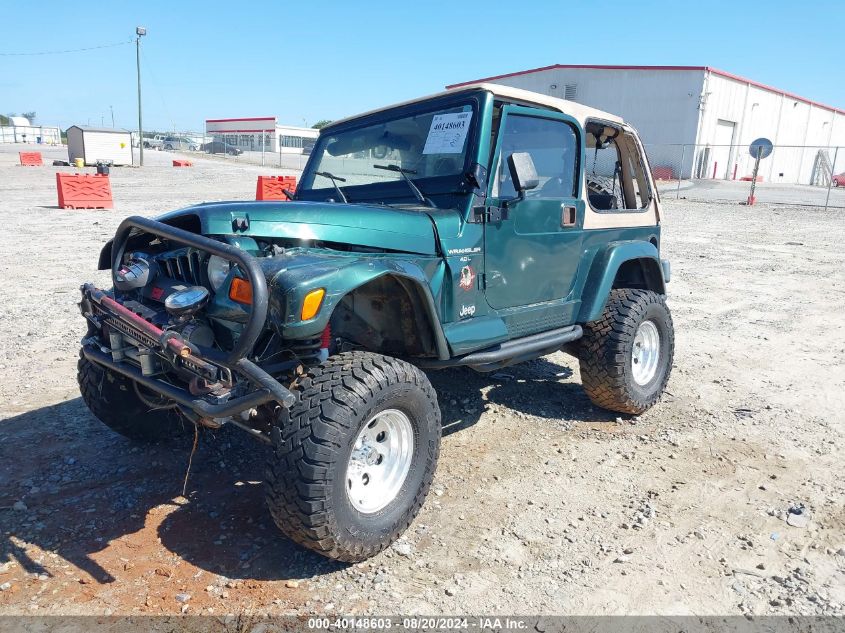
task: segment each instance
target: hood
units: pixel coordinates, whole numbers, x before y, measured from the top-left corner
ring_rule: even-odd
[[[161,222],[178,226],[193,225],[192,230],[199,230],[206,235],[238,235],[326,241],[419,254],[436,254],[435,234],[431,218],[427,213],[372,205],[303,202],[229,202],[201,204],[172,212],[158,218]],[[235,230],[236,221],[248,220],[246,228]]]

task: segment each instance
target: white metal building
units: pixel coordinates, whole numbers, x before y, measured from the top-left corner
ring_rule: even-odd
[[[560,64],[465,82],[493,82],[568,99],[620,115],[637,129],[645,145],[653,169],[662,168],[682,177],[730,178],[748,176],[754,166],[746,148],[757,138],[766,137],[777,146],[796,146],[788,151],[777,151],[761,164],[760,173],[767,182],[813,182],[821,159],[828,158],[828,174],[836,146],[843,146],[836,167],[841,168],[845,160],[845,110],[821,104],[800,96],[713,68],[704,66],[612,66]]]
[[[34,125],[26,117],[13,116],[9,118],[9,125],[0,126],[0,143],[24,143],[56,145],[61,143],[61,135],[59,127]]]
[[[131,137],[130,131],[118,128],[102,128],[87,126],[75,125],[68,128],[67,132],[68,156],[69,162],[73,163],[76,158],[82,158],[86,165],[94,165],[100,161],[110,163],[114,165],[132,165],[133,161]]]
[[[206,134],[212,136],[214,140],[222,140],[245,151],[262,151],[301,154],[304,146],[309,139],[316,139],[320,133],[317,129],[283,125],[277,123],[276,117],[251,117],[253,118],[220,119],[206,119]]]

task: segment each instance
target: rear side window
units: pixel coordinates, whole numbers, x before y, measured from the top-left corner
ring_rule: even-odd
[[[589,201],[594,211],[605,212],[640,211],[645,209],[651,203],[651,193],[638,144],[632,135],[618,127],[598,122],[590,122],[587,126],[587,139],[586,176]]]
[[[518,152],[530,153],[541,184],[535,189],[526,192],[527,198],[570,198],[576,196],[578,145],[576,132],[571,125],[563,121],[531,116],[509,114],[505,120],[504,127],[500,130],[501,148],[495,172],[496,176],[493,185],[493,197],[508,198],[515,197],[516,193],[507,164],[507,158],[510,154]]]

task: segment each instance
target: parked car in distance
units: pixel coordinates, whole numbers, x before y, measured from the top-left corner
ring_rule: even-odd
[[[158,150],[162,149],[163,143],[163,137],[160,135],[156,135],[152,137],[144,137],[143,141],[145,149],[154,149]]]
[[[193,140],[183,137],[168,136],[163,139],[162,145],[163,149],[168,150],[197,151],[199,148],[198,144]]]
[[[214,154],[240,155],[244,152],[240,148],[222,141],[211,141],[213,142],[206,143],[201,146],[201,150],[207,153]]]
[[[833,183],[832,183],[834,187],[845,187],[845,172],[833,176]]]

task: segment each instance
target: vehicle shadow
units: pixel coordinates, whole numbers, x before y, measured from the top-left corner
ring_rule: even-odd
[[[80,398],[71,400],[4,419],[0,424],[0,525],[3,534],[0,544],[0,564],[15,559],[26,572],[52,575],[51,571],[27,553],[29,545],[54,552],[99,582],[113,582],[113,574],[99,565],[91,556],[105,547],[111,540],[142,529],[147,510],[171,498],[165,487],[146,477],[161,463],[173,462],[175,456],[166,449],[157,447],[145,455],[133,450],[128,441],[104,429],[87,411]]]
[[[568,364],[578,362],[571,358],[557,356],[553,359],[545,357],[489,373],[480,373],[465,367],[426,372],[435,389],[440,403],[444,436],[470,427],[477,423],[484,412],[494,404],[529,416],[564,422],[605,422],[613,420],[620,415],[597,408],[592,404],[579,383],[565,382],[575,374]]]
[[[264,467],[271,449],[234,428],[202,433],[192,461],[185,498],[182,494],[191,441],[178,446],[138,446],[103,427],[78,398],[0,420],[0,565],[15,559],[27,573],[53,575],[58,567],[29,552],[30,545],[59,556],[98,583],[110,583],[123,574],[122,562],[98,555],[117,539],[142,532],[132,542],[155,559],[162,556],[156,550],[158,541],[173,554],[203,570],[233,579],[268,580],[315,577],[343,567],[294,544],[278,530],[264,505],[263,490]],[[444,435],[473,427],[491,405],[552,421],[609,421],[615,417],[592,406],[578,383],[568,382],[573,370],[545,358],[490,374],[480,374],[464,367],[429,373],[441,405]]]
[[[305,578],[335,570],[341,566],[296,545],[278,531],[264,505],[262,488],[263,472],[269,449],[235,429],[201,433],[189,476],[186,497],[181,496],[190,450],[190,440],[177,447],[136,445],[103,427],[88,411],[79,398],[0,420],[0,564],[16,560],[25,572],[53,576],[59,568],[39,554],[30,554],[31,546],[54,553],[78,569],[76,573],[87,582],[110,583],[123,574],[123,563],[97,555],[117,539],[142,532],[134,541],[154,555],[158,539],[172,553],[202,569],[234,579],[272,579]]]
[[[263,483],[265,466],[271,455],[271,448],[254,440],[238,429],[225,428],[207,436],[204,447],[205,454],[190,478],[189,501],[167,516],[157,530],[163,545],[184,560],[204,570],[234,579],[273,580],[319,576],[343,568],[345,564],[329,560],[296,544],[283,535],[273,521],[265,505]]]

